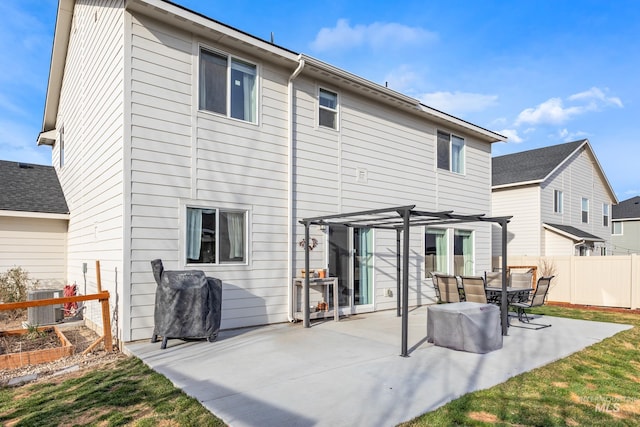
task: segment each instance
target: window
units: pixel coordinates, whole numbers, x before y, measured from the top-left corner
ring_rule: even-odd
[[[557,213],[562,213],[563,211],[563,192],[558,190],[554,190],[554,212]]]
[[[473,275],[473,249],[472,232],[464,230],[454,230],[454,275],[467,276]]]
[[[458,173],[464,173],[464,139],[448,133],[439,131],[437,133],[437,167],[441,169],[448,170]]]
[[[246,259],[246,211],[236,211],[188,207],[186,222],[187,227],[186,246],[186,255],[187,263],[207,263],[211,264],[224,263],[244,263]]]
[[[320,88],[319,91],[319,126],[326,127],[333,129],[337,129],[337,115],[338,97],[336,93]]]
[[[447,230],[441,229],[427,228],[425,232],[425,277],[430,277],[430,273],[435,272],[444,273],[448,273],[448,253]]]
[[[201,48],[200,53],[199,96],[199,108],[256,124],[257,110],[257,92],[256,85],[257,69],[255,65]]]
[[[612,234],[615,235],[622,235],[623,233],[623,223],[619,221],[616,221],[612,222]]]
[[[581,203],[581,217],[582,223],[588,223],[589,221],[589,200],[586,198],[582,198]]]
[[[609,205],[607,204],[603,204],[603,225],[604,227],[608,227],[609,225]]]

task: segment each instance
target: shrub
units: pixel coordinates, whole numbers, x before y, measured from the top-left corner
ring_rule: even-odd
[[[20,267],[9,268],[5,273],[0,273],[0,302],[8,303],[26,301],[28,290],[38,285],[36,280],[34,283],[28,276],[28,272]],[[16,318],[20,316],[24,313],[24,309],[20,310],[9,310],[11,311],[0,312],[0,317],[5,317]]]

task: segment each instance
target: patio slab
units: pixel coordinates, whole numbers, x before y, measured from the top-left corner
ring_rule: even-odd
[[[126,351],[138,357],[231,426],[392,426],[437,408],[469,392],[491,387],[519,374],[558,360],[631,327],[626,325],[559,318],[546,316],[543,321],[554,326],[539,330],[531,330],[512,327],[504,338],[503,348],[486,354],[466,353],[436,346],[426,342],[426,305],[410,311],[408,333],[409,357],[401,357],[401,321],[392,310],[342,318],[340,322],[319,321],[304,329],[302,323],[277,325],[222,331],[216,342],[169,340],[166,349],[161,350],[159,342],[140,341],[126,344]]]

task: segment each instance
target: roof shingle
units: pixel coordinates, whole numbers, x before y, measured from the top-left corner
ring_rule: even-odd
[[[4,161],[0,160],[0,210],[35,212],[64,214],[69,213],[67,204],[54,168],[50,166]]]
[[[615,219],[636,218],[640,218],[640,196],[636,196],[618,203],[617,205],[613,205],[612,212],[612,218]]]
[[[512,184],[523,182],[539,181],[545,178],[560,164],[586,141],[586,139],[512,154],[492,158],[492,185],[496,186]]]

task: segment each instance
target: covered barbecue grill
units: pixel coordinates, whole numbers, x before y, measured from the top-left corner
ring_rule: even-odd
[[[208,339],[210,343],[215,340],[220,329],[222,284],[219,279],[205,276],[204,272],[197,270],[165,271],[161,259],[151,261],[154,277],[157,283],[154,318],[155,324],[151,342],[156,343],[159,335],[163,338],[161,348],[165,349],[169,338],[189,339]]]

